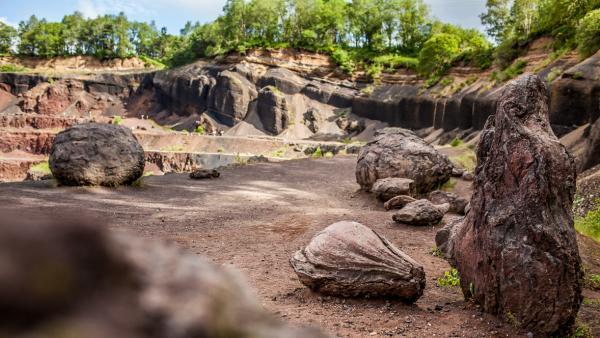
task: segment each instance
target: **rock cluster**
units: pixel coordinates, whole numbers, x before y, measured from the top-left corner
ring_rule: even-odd
[[[313,290],[330,295],[348,297],[395,297],[407,302],[414,302],[422,295],[426,281],[423,267],[374,231],[361,224],[353,222],[339,222],[328,227],[316,235],[305,248],[295,253],[290,262],[299,277],[301,282]]]
[[[372,193],[380,200],[384,202],[388,201],[393,198],[400,195],[415,195],[415,188],[414,181],[410,179],[389,177],[390,178],[386,178],[378,180],[374,183],[372,189]]]
[[[218,337],[313,338],[325,336],[313,330],[288,328],[265,313],[237,272],[216,265],[196,255],[186,254],[173,247],[123,235],[119,236],[107,234],[105,224],[90,224],[89,219],[56,219],[56,215],[24,218],[20,216],[2,214],[0,218],[0,256],[4,258],[0,280],[0,308],[4,314],[0,320],[0,336],[20,338],[31,337],[65,337],[73,335],[84,337],[121,337],[142,338],[161,337],[184,338]]]
[[[287,128],[289,121],[287,100],[284,95],[276,87],[268,86],[262,89],[261,89],[258,95],[257,108],[258,115],[265,130],[274,135],[279,135]]]
[[[508,84],[498,104],[497,114],[488,119],[477,150],[478,164],[470,210],[464,220],[449,224],[436,235],[437,245],[459,272],[464,296],[474,299],[488,312],[504,317],[509,316],[512,322],[527,330],[545,336],[566,334],[575,320],[582,300],[581,289],[582,271],[574,227],[572,210],[576,179],[576,172],[573,159],[551,130],[548,118],[548,96],[546,84],[536,75],[526,75]]]
[[[460,215],[464,215],[467,204],[469,203],[467,199],[461,197],[453,193],[439,190],[432,192],[428,195],[428,200],[437,205],[445,204],[449,204],[449,211]]]
[[[376,132],[374,138],[362,148],[358,156],[356,171],[356,180],[365,191],[370,191],[376,181],[380,179],[392,177],[410,179],[414,181],[414,187],[417,193],[422,194],[428,193],[442,185],[450,179],[454,167],[447,156],[441,154],[433,147],[417,136],[411,131],[399,128],[386,128]]]
[[[72,186],[87,185],[118,186],[132,183],[142,176],[145,164],[144,155],[144,150],[130,129],[122,126],[103,124],[89,123],[75,126],[59,133],[55,138],[50,152],[49,165],[54,177],[60,184]]]
[[[220,172],[214,169],[213,170],[201,169],[197,169],[190,173],[190,178],[198,180],[203,179],[208,179],[219,178],[220,176]]]

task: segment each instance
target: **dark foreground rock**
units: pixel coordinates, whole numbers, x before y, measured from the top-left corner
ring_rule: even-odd
[[[407,302],[414,302],[422,295],[426,281],[423,267],[407,255],[398,249],[377,233],[361,224],[353,222],[339,222],[328,227],[316,235],[305,248],[295,253],[290,262],[299,277],[301,282],[313,290],[330,295],[346,297],[395,297]]]
[[[537,76],[526,75],[510,83],[501,98],[496,115],[489,119],[482,134],[477,153],[478,163],[471,208],[464,221],[451,224],[439,232],[436,237],[437,245],[459,272],[464,296],[475,299],[488,312],[504,317],[522,328],[544,336],[567,334],[574,322],[581,303],[581,264],[573,222],[572,207],[576,181],[575,162],[551,131],[548,119],[548,97],[546,85]]]
[[[393,220],[398,223],[416,226],[434,226],[439,224],[450,207],[450,204],[435,205],[428,200],[422,199],[409,203],[393,215]]]
[[[468,200],[457,195],[453,193],[444,191],[436,190],[438,191],[431,192],[428,196],[428,200],[437,205],[448,203],[450,207],[449,211],[457,214],[464,215],[465,213],[465,209],[468,203]]]
[[[214,169],[213,170],[199,169],[190,173],[190,175],[189,175],[191,179],[199,180],[204,179],[210,179],[219,178],[220,176],[220,172]]]
[[[129,128],[121,126],[104,124],[88,123],[74,126],[58,134],[54,140],[49,159],[49,165],[54,177],[60,184],[74,186],[89,185],[116,186],[130,184],[142,176],[144,169],[144,150]]]
[[[265,313],[240,275],[234,271],[216,265],[196,255],[186,254],[176,248],[127,236],[116,236],[105,232],[106,224],[91,225],[89,219],[56,219],[55,214],[37,218],[2,214],[0,218],[0,256],[5,258],[0,275],[0,309],[4,315],[0,319],[0,336],[5,337],[85,337],[120,337],[141,338],[164,337],[180,338],[231,337],[323,337],[319,333],[309,330],[288,328]]]
[[[356,180],[364,190],[370,191],[374,183],[379,179],[391,177],[409,178],[414,180],[417,193],[423,194],[438,188],[450,179],[452,172],[453,166],[449,159],[417,136],[411,131],[399,128],[387,128],[377,132],[372,140],[363,147],[359,153],[356,171]]]
[[[397,196],[402,195],[415,195],[414,181],[410,179],[402,178],[395,178],[391,177],[378,180],[373,184],[372,190],[373,194],[381,201],[386,202],[391,199]]]

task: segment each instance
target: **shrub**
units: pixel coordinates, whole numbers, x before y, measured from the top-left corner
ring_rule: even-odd
[[[312,157],[315,158],[319,158],[324,156],[324,155],[319,145],[316,150],[313,152]]]
[[[457,147],[465,143],[460,139],[461,138],[456,137],[451,141],[450,145],[453,147]]]
[[[596,9],[586,14],[580,21],[578,31],[576,38],[577,44],[580,52],[583,56],[587,57],[593,54],[600,49],[600,9]]]
[[[346,50],[339,48],[338,47],[331,55],[331,56],[333,60],[345,73],[350,74],[354,71],[356,66],[350,55]]]
[[[51,172],[50,168],[49,167],[49,163],[48,161],[44,161],[34,165],[30,166],[29,170],[33,172],[37,172],[46,174],[50,174]]]
[[[387,69],[395,70],[396,69],[404,68],[416,71],[418,67],[418,58],[409,57],[397,54],[386,54],[384,55],[378,56],[373,59],[373,63],[381,66]]]
[[[444,277],[438,279],[437,284],[441,287],[456,287],[456,286],[460,287],[460,277],[459,277],[457,269],[454,268],[449,271],[444,272]]]
[[[0,65],[0,72],[14,73],[23,72],[27,71],[27,68],[19,66],[12,64],[2,64],[4,65]]]
[[[121,116],[117,115],[116,114],[113,118],[112,123],[115,125],[121,125],[123,122],[123,118]]]
[[[419,62],[418,69],[421,74],[425,76],[440,75],[453,63],[455,59],[460,53],[460,39],[457,35],[443,33],[433,35],[430,39],[426,41],[423,48],[419,54]]]
[[[195,129],[195,133],[199,134],[200,135],[204,135],[206,134],[206,130],[204,125],[200,125]]]
[[[492,73],[492,79],[500,82],[504,82],[514,78],[523,73],[527,65],[527,61],[520,59],[518,59],[511,65],[502,71],[500,72],[496,72]]]

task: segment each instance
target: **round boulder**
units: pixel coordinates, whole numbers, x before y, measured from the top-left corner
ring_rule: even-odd
[[[131,184],[143,175],[144,167],[144,150],[132,132],[127,127],[105,124],[90,123],[77,125],[62,132],[57,135],[52,146],[49,162],[50,168],[54,177],[60,184],[71,186],[91,185],[114,186]]]
[[[391,297],[400,299],[407,302],[414,302],[422,295],[426,284],[425,273],[423,267],[376,232],[361,224],[354,222],[338,222],[328,227],[316,235],[305,248],[295,253],[290,262],[303,284],[315,291],[334,296],[351,297]]]
[[[356,178],[363,190],[370,191],[374,183],[379,179],[391,177],[400,177],[414,180],[417,193],[422,194],[432,191],[444,184],[451,177],[453,166],[448,157],[440,153],[432,146],[417,136],[411,131],[400,128],[385,128],[375,133],[374,138],[362,148],[359,154],[356,170]]]
[[[450,207],[450,204],[435,205],[428,200],[422,199],[408,204],[398,212],[393,215],[393,220],[398,223],[403,223],[408,225],[421,226],[434,226],[439,224]]]

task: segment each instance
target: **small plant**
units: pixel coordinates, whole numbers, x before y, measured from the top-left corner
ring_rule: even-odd
[[[593,289],[600,290],[600,274],[589,274],[591,275],[586,275],[584,285],[585,283],[585,286],[591,289]]]
[[[181,145],[170,145],[172,146],[168,146],[161,148],[161,151],[170,152],[182,152],[184,149],[185,148]]]
[[[588,325],[581,323],[579,323],[574,331],[571,335],[570,338],[592,338],[595,336],[594,335],[591,329]]]
[[[551,82],[560,76],[563,72],[562,68],[557,67],[553,67],[550,72],[547,76],[547,78],[546,78],[548,82]]]
[[[117,115],[116,115],[113,117],[112,124],[117,125],[121,125],[123,122],[123,118],[121,116]]]
[[[469,149],[470,150],[460,155],[452,156],[450,158],[451,162],[455,164],[457,166],[471,172],[474,172],[477,162],[476,154],[473,150]]]
[[[25,72],[29,70],[28,69],[24,67],[12,64],[2,64],[4,65],[0,65],[0,72],[15,73]]]
[[[217,150],[218,153],[222,153],[226,150],[222,147],[219,147]]]
[[[195,129],[195,133],[199,134],[200,135],[204,135],[206,134],[206,130],[204,125],[200,125]]]
[[[455,187],[457,183],[457,181],[453,178],[451,178],[441,186],[441,190],[448,191],[453,190]]]
[[[282,147],[272,152],[271,155],[273,157],[283,158],[284,157],[287,150],[286,147]]]
[[[595,308],[600,308],[600,299],[593,299],[585,298],[583,302],[583,305]]]
[[[505,314],[506,321],[512,326],[515,327],[519,327],[519,321],[516,317],[511,311],[507,311]]]
[[[323,157],[324,154],[323,153],[320,147],[319,145],[314,152],[313,151],[312,158],[318,158]]]
[[[236,155],[234,159],[235,164],[238,165],[246,165],[248,164],[248,160],[247,159],[242,157],[239,153],[236,153]]]
[[[591,238],[600,243],[600,200],[595,209],[590,211],[585,217],[576,217],[575,222],[575,229],[582,234]]]
[[[456,137],[451,141],[450,145],[453,147],[458,147],[465,143],[460,139],[457,137]]]
[[[50,174],[51,172],[48,161],[46,161],[30,166],[29,170],[33,172],[37,172],[45,174]]]
[[[444,276],[440,278],[438,278],[437,282],[438,286],[443,287],[460,287],[460,278],[457,269],[453,268],[449,271],[444,272]]]
[[[572,78],[576,80],[583,79],[584,76],[582,72],[580,71],[575,72],[572,76]]]
[[[444,77],[443,79],[439,81],[439,85],[443,88],[444,88],[454,83],[454,78],[449,76],[448,77]]]
[[[431,251],[430,254],[435,257],[444,258],[444,255],[442,251],[436,246],[434,246]]]
[[[322,156],[325,158],[330,159],[334,157],[335,155],[334,156],[333,152],[327,152]]]

